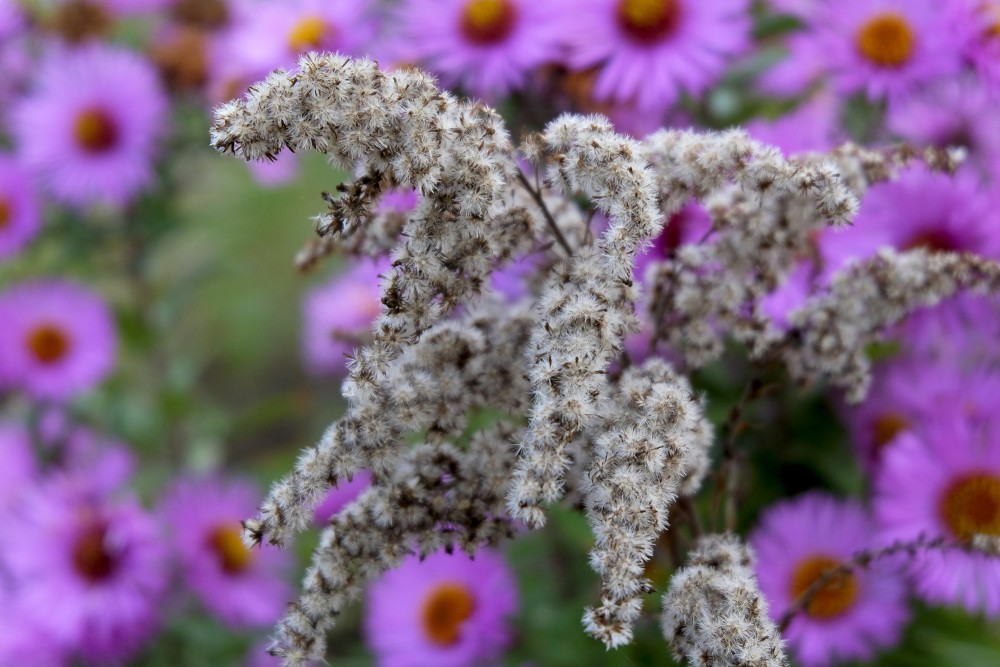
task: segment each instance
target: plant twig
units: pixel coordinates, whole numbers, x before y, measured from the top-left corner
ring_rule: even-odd
[[[571,258],[574,252],[562,232],[559,228],[544,201],[539,190],[534,188],[527,179],[522,171],[518,169],[518,180],[529,193],[539,207],[551,231],[558,242]]]

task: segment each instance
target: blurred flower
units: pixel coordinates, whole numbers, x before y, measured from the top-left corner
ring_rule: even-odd
[[[367,338],[373,321],[381,311],[378,275],[388,270],[388,261],[363,260],[356,263],[346,272],[332,277],[328,282],[313,289],[308,293],[303,303],[303,351],[306,368],[310,371],[319,374],[343,375],[346,370],[346,357]]]
[[[21,601],[0,583],[0,626],[3,630],[0,634],[0,665],[8,666],[53,667],[66,667],[69,663],[69,657],[63,647],[54,642],[45,629],[36,622],[31,611],[23,608]]]
[[[844,93],[865,92],[870,98],[897,97],[935,79],[955,74],[961,66],[960,47],[956,33],[951,27],[949,14],[938,0],[845,0],[841,2],[820,4],[807,20],[807,31],[789,42],[790,54],[783,67],[801,70],[808,77],[817,72],[830,73],[838,90]]]
[[[152,66],[136,54],[112,47],[93,45],[74,50],[55,50],[49,53],[38,72],[35,89],[14,109],[12,121],[19,151],[28,165],[37,171],[44,184],[57,200],[79,207],[99,201],[119,207],[129,203],[140,190],[150,184],[154,176],[152,164],[157,142],[166,127],[167,102]]]
[[[749,8],[746,0],[717,0],[710,2],[695,0],[582,0],[563,6],[566,17],[561,23],[564,35],[570,47],[570,64],[576,68],[601,67],[594,89],[594,97],[599,100],[612,99],[618,102],[631,102],[644,111],[657,111],[673,104],[684,93],[698,95],[718,80],[729,61],[747,47],[750,30]]]
[[[156,630],[159,615],[158,610],[166,585],[165,553],[157,525],[133,500],[110,501],[106,496],[92,494],[73,477],[59,476],[31,490],[8,519],[4,535],[0,539],[0,558],[10,571],[16,596],[29,621],[44,631],[45,639],[81,656],[84,660],[105,664],[123,660],[133,654]]]
[[[314,521],[319,525],[325,525],[345,507],[363,493],[371,484],[371,473],[367,470],[359,470],[350,481],[342,479],[336,487],[331,487],[324,498],[314,511]]]
[[[93,491],[112,492],[120,488],[129,480],[136,469],[136,458],[133,452],[123,443],[98,433],[90,428],[75,423],[59,408],[51,408],[43,414],[39,424],[41,456],[48,461],[53,470],[59,470],[75,475],[85,474],[87,483]]]
[[[901,355],[917,364],[933,363],[943,367],[950,366],[960,374],[995,365],[1000,361],[1000,351],[996,345],[1000,338],[1000,297],[965,293],[930,308],[924,308],[913,313],[897,327],[893,336],[902,342]]]
[[[22,490],[26,483],[34,479],[37,467],[28,431],[23,424],[13,421],[2,420],[0,424],[0,451],[3,457],[3,464],[0,468],[0,512],[8,508],[11,502]]]
[[[409,557],[397,568],[388,572],[369,589],[365,626],[365,636],[381,667],[469,667],[483,664],[496,658],[509,641],[508,619],[517,609],[516,583],[502,557],[492,550],[481,548],[473,558],[462,552],[451,554],[439,551],[422,560],[416,556]]]
[[[839,126],[839,103],[832,95],[821,93],[790,112],[773,120],[756,119],[747,124],[746,130],[755,139],[763,143],[778,147],[786,157],[799,153],[810,151],[827,151],[834,147],[842,137],[843,133]]]
[[[370,15],[370,3],[364,0],[331,2],[327,0],[265,0],[255,3],[238,3],[230,7],[232,16],[217,57],[226,59],[225,67],[235,75],[251,81],[267,74],[274,68],[294,66],[299,55],[311,51],[338,52],[347,55],[363,55],[375,33],[375,24]]]
[[[965,374],[950,364],[933,364],[926,361],[903,358],[889,363],[877,370],[869,397],[863,404],[843,408],[851,434],[851,441],[863,466],[870,472],[876,471],[887,448],[904,432],[921,430],[928,420],[933,420],[943,406],[960,412],[971,421],[981,421],[993,414],[1000,413],[1000,375],[984,367]]]
[[[298,174],[298,160],[295,154],[288,150],[284,150],[278,154],[274,160],[256,161],[247,162],[247,166],[258,185],[269,188],[279,187],[289,183],[295,179]]]
[[[32,180],[22,167],[9,157],[0,154],[0,259],[13,255],[26,245],[38,232],[40,227],[40,212],[33,185]]]
[[[235,479],[186,478],[177,480],[161,501],[161,513],[172,534],[172,543],[177,554],[185,583],[198,597],[207,610],[228,625],[239,628],[268,626],[277,620],[291,595],[291,590],[284,578],[288,558],[285,552],[266,546],[251,552],[243,543],[241,521],[253,514],[261,497],[252,484]]]
[[[996,233],[996,220],[1000,220],[990,207],[990,201],[976,178],[964,171],[952,176],[920,167],[913,167],[902,172],[897,179],[873,185],[864,198],[854,224],[846,230],[827,230],[822,233],[820,245],[828,274],[840,268],[849,260],[871,257],[884,245],[901,250],[917,248],[946,252],[970,252],[993,258],[1000,257],[1000,237]]]
[[[476,96],[494,97],[523,86],[526,73],[543,64],[559,60],[561,56],[561,42],[568,11],[574,11],[559,1],[540,2],[529,0],[407,0],[400,5],[398,18],[402,40],[409,45],[408,53],[440,76],[447,86],[460,85]]]
[[[111,372],[115,360],[116,332],[113,317],[108,307],[96,293],[81,285],[56,279],[48,279],[16,284],[0,294],[0,320],[5,324],[0,330],[0,383],[21,388],[39,399],[66,400],[97,385]]]
[[[875,509],[885,541],[911,541],[923,535],[928,538],[943,536],[962,542],[970,542],[975,535],[1000,538],[1000,424],[993,413],[991,421],[970,421],[959,406],[938,404],[939,413],[918,432],[903,433],[886,451],[876,486]],[[912,561],[910,572],[916,590],[924,599],[934,603],[962,605],[972,613],[1000,614],[1000,560],[983,554],[956,549],[935,550],[918,553]]]
[[[949,4],[953,7],[957,29],[961,32],[965,56],[971,61],[978,75],[996,91],[1000,91],[1000,0],[954,0]]]
[[[761,590],[768,600],[773,618],[780,619],[796,600],[826,571],[837,567],[858,552],[873,546],[873,528],[863,508],[855,501],[839,500],[817,492],[774,505],[765,512],[749,541],[759,557],[756,568]],[[871,658],[877,649],[889,647],[898,641],[909,615],[904,580],[892,571],[877,563],[866,570],[860,569],[833,578],[821,588],[807,607],[795,615],[784,634],[789,645],[804,667],[818,667],[838,661]]]

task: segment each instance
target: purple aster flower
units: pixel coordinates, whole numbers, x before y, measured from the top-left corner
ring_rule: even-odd
[[[314,510],[314,522],[319,525],[325,525],[345,507],[370,487],[372,479],[369,470],[359,470],[350,481],[342,480],[337,486],[330,489],[325,497]]]
[[[252,81],[265,75],[277,67],[293,67],[301,54],[311,51],[326,51],[358,56],[364,54],[375,33],[375,27],[368,2],[360,0],[349,2],[331,2],[327,0],[265,0],[255,3],[237,4],[233,9],[233,16],[226,34],[221,37],[220,56],[227,60],[226,69]]]
[[[40,211],[35,195],[32,180],[21,166],[8,157],[0,155],[0,259],[13,255],[23,247],[38,233],[40,226]]]
[[[472,94],[492,98],[522,86],[527,72],[543,64],[558,60],[561,55],[559,23],[565,16],[565,7],[559,2],[540,2],[528,0],[405,0],[399,8],[400,39],[408,44],[410,55],[440,75],[446,86],[460,85]]]
[[[258,184],[266,188],[277,188],[292,182],[298,175],[299,162],[296,155],[288,150],[282,150],[274,160],[260,161],[251,161],[246,163],[249,170]]]
[[[0,625],[3,629],[0,633],[0,665],[42,667],[67,667],[70,663],[70,658],[65,649],[53,641],[44,628],[35,621],[31,610],[24,609],[21,600],[12,592],[0,585]]]
[[[0,330],[0,382],[20,387],[39,399],[65,400],[94,387],[110,373],[114,363],[116,343],[116,330],[110,310],[98,295],[82,285],[51,279],[16,284],[0,294],[0,320],[5,324]]]
[[[887,119],[888,127],[892,133],[916,145],[933,145],[941,147],[963,146],[968,152],[968,162],[988,173],[1000,162],[1000,123],[983,122],[1000,108],[1000,92],[985,85],[980,78],[962,77],[944,80],[889,107]],[[1000,65],[1000,52],[996,59]]]
[[[1000,374],[987,368],[980,368],[964,374],[950,364],[945,365],[928,363],[926,359],[916,360],[903,357],[877,369],[868,400],[859,405],[844,408],[854,447],[864,467],[871,472],[877,470],[884,452],[902,433],[912,431],[919,432],[944,407],[961,412],[969,421],[982,421],[992,414],[1000,413]]]
[[[3,464],[0,468],[0,512],[8,508],[12,502],[28,483],[35,478],[37,465],[31,445],[29,433],[23,424],[11,421],[0,421],[0,451],[3,457]]]
[[[768,601],[772,616],[777,621],[809,586],[826,571],[836,567],[873,543],[873,527],[863,508],[855,501],[841,500],[819,493],[810,493],[773,506],[765,512],[750,539],[757,556],[757,574],[761,589]],[[909,616],[904,579],[877,563],[866,570],[860,569],[833,579],[821,588],[810,604],[793,618],[784,635],[790,647],[804,667],[821,667],[837,661],[870,659],[878,649],[889,647],[898,641]]]
[[[817,281],[816,269],[813,262],[809,260],[804,260],[799,262],[793,270],[775,290],[761,300],[760,305],[761,312],[773,322],[780,329],[787,330],[791,313],[801,307],[810,295],[815,292],[814,288]]]
[[[409,557],[396,569],[388,572],[369,588],[364,628],[367,642],[382,667],[423,667],[427,665],[442,667],[469,667],[483,664],[496,658],[509,641],[508,619],[517,609],[517,585],[501,555],[484,547],[472,558],[462,552],[449,554],[441,550],[422,560],[416,556]]]
[[[828,272],[835,270],[851,259],[871,257],[880,247],[889,246],[903,250],[919,247],[937,251],[970,252],[993,258],[1000,257],[1000,237],[995,233],[997,216],[990,206],[990,201],[977,179],[967,172],[960,172],[954,176],[932,171],[922,167],[913,167],[902,172],[897,179],[875,185],[866,194],[853,226],[846,230],[825,231],[821,234],[820,245]]]
[[[135,455],[126,445],[73,422],[61,409],[52,408],[43,415],[39,425],[40,445],[44,449],[43,458],[51,462],[52,468],[81,478],[85,476],[89,488],[96,492],[114,492],[128,482],[136,468]]]
[[[291,590],[284,578],[288,554],[277,549],[266,547],[251,552],[242,542],[241,520],[254,514],[261,497],[252,484],[237,480],[203,478],[179,480],[162,500],[161,513],[172,534],[172,540],[186,585],[195,593],[208,611],[230,626],[238,628],[269,626],[278,619],[291,595]]]
[[[864,91],[871,98],[896,97],[922,84],[957,73],[961,66],[960,46],[956,32],[952,28],[952,12],[937,0],[844,0],[820,5],[811,26],[818,50],[838,89],[845,93]]]
[[[577,68],[601,67],[594,89],[594,98],[635,104],[639,109],[650,111],[661,110],[675,102],[684,93],[697,96],[717,81],[730,61],[747,47],[750,29],[749,9],[747,0],[715,0],[711,2],[696,0],[581,0],[566,6],[565,36],[570,48],[570,64]]]
[[[88,661],[105,664],[127,659],[154,633],[158,624],[158,610],[166,585],[165,551],[157,524],[131,500],[114,501],[91,493],[74,478],[61,476],[31,490],[8,519],[4,535],[0,537],[0,556],[11,574],[17,596],[29,621],[44,630],[47,639]]]
[[[1000,360],[996,342],[1000,339],[1000,297],[964,293],[935,306],[916,311],[899,325],[893,335],[903,343],[902,355],[916,363],[926,363],[931,362],[943,367],[950,366],[960,372],[968,372],[986,366],[996,365]]]
[[[155,71],[150,64],[138,55],[125,50],[92,44],[74,51],[54,50],[44,61],[38,73],[34,90],[13,110],[12,123],[19,150],[26,164],[35,170],[54,197],[67,204],[81,206],[99,202],[122,207],[154,179],[153,160],[158,140],[167,124],[167,102]]]
[[[885,453],[876,485],[875,510],[885,541],[912,541],[923,535],[930,538],[942,536],[961,542],[970,541],[976,534],[1000,539],[1000,426],[994,413],[992,421],[968,420],[958,406],[939,405],[936,417],[918,432],[902,433]],[[993,616],[1000,614],[1000,560],[983,554],[952,549],[924,551],[911,560],[910,573],[917,592],[929,602],[962,605],[971,612],[980,612]]]
[[[307,369],[314,373],[340,375],[345,372],[347,357],[369,334],[372,323],[381,311],[381,306],[378,275],[387,270],[388,260],[362,260],[352,266],[347,272],[335,276],[325,284],[316,287],[307,295],[303,303],[303,354]]]
[[[994,90],[1000,90],[1000,0],[952,0],[951,4],[957,29],[964,47],[964,54],[974,67],[978,75],[990,84]]]

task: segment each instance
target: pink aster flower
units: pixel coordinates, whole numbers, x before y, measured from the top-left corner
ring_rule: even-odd
[[[503,559],[497,552],[483,548],[472,558],[461,552],[449,554],[441,550],[422,560],[416,556],[409,557],[396,569],[388,572],[369,589],[364,629],[367,642],[382,667],[468,667],[485,664],[498,656],[509,640],[508,618],[517,610],[517,584]]]
[[[71,51],[57,50],[50,53],[39,70],[33,92],[14,109],[12,123],[19,150],[26,164],[37,172],[43,183],[56,199],[75,207],[99,202],[122,207],[154,179],[153,160],[159,138],[167,124],[167,102],[155,71],[147,61],[132,52],[107,46],[92,45]]]
[[[237,628],[270,626],[279,618],[292,592],[284,578],[288,554],[277,549],[266,547],[251,552],[242,542],[241,520],[254,514],[261,497],[252,484],[237,480],[203,479],[181,479],[166,493],[161,506],[161,513],[172,534],[172,540],[186,585],[195,593],[208,611],[228,625]]]
[[[0,633],[0,665],[42,667],[66,667],[71,661],[65,649],[53,641],[44,628],[33,619],[31,610],[24,609],[21,600],[11,591],[0,585],[0,625],[3,629]]]
[[[40,227],[40,213],[32,181],[23,168],[10,158],[0,155],[0,259],[13,255],[26,245],[38,232]]]
[[[937,417],[920,431],[903,434],[886,450],[876,486],[875,511],[885,541],[912,541],[923,535],[929,538],[942,536],[961,542],[971,540],[976,534],[1000,539],[1000,423],[994,418],[986,422],[966,419],[962,410],[941,404]],[[951,549],[924,551],[911,560],[910,574],[917,592],[929,602],[962,605],[968,610],[994,616],[1000,613],[1000,560],[983,554]]]
[[[750,29],[749,9],[747,0],[716,0],[709,2],[698,0],[580,0],[566,5],[565,36],[570,48],[570,64],[576,68],[601,67],[594,89],[595,99],[634,103],[641,110],[660,110],[674,103],[682,94],[699,95],[717,81],[730,61],[747,47]]]
[[[115,663],[131,656],[157,630],[159,611],[166,585],[165,551],[156,523],[131,500],[114,501],[88,492],[71,477],[58,477],[37,488],[19,504],[18,511],[7,518],[7,527],[0,539],[0,556],[11,574],[16,594],[31,622],[43,630],[48,640],[88,661],[101,664]]]
[[[399,9],[398,20],[401,40],[408,44],[410,55],[439,75],[446,86],[460,85],[473,95],[495,97],[522,86],[528,72],[540,65],[558,60],[561,56],[559,24],[565,17],[566,9],[558,2],[540,2],[529,0],[404,0]]]
[[[976,178],[964,171],[952,176],[915,166],[902,172],[897,179],[875,185],[866,194],[853,226],[849,229],[823,232],[820,244],[827,271],[834,271],[850,259],[871,257],[880,247],[889,246],[902,250],[920,247],[937,251],[970,252],[993,258],[1000,257],[1000,237],[996,233],[997,214],[991,209],[989,198]]]
[[[58,407],[46,411],[41,420],[39,426],[43,458],[51,462],[51,468],[78,477],[85,477],[88,488],[95,492],[113,492],[123,487],[133,475],[137,466],[134,453],[123,443],[74,422]]]
[[[961,66],[960,45],[952,24],[951,11],[938,0],[844,0],[822,4],[811,26],[818,49],[813,55],[820,54],[838,89],[845,93],[863,91],[871,98],[896,97],[922,84],[957,73]]]
[[[325,497],[314,510],[314,522],[319,525],[324,525],[371,486],[372,478],[369,470],[361,470],[355,474],[351,480],[342,480],[337,486],[330,489]]]
[[[228,31],[222,37],[220,54],[227,60],[226,67],[232,72],[240,72],[243,78],[253,81],[280,67],[293,67],[301,54],[311,51],[327,51],[356,56],[364,55],[374,35],[376,26],[371,16],[371,3],[362,0],[334,2],[327,0],[263,0],[256,3],[236,4]]]
[[[64,281],[50,279],[16,284],[0,294],[0,320],[5,324],[0,330],[0,382],[22,388],[37,398],[51,400],[66,400],[97,385],[111,372],[115,360],[116,330],[110,310],[99,296],[84,286]]]
[[[778,621],[803,592],[826,571],[836,567],[860,551],[873,546],[874,529],[863,508],[855,501],[836,499],[820,493],[811,493],[773,506],[766,511],[750,539],[757,556],[757,574],[761,589],[768,601],[772,617]],[[833,579],[821,588],[810,604],[793,618],[784,635],[793,652],[804,667],[821,667],[838,661],[870,659],[878,649],[890,647],[898,641],[909,614],[906,603],[906,587],[903,579],[877,563],[866,570],[862,569]]]
[[[381,311],[378,275],[387,270],[387,261],[362,260],[352,266],[347,272],[335,276],[328,282],[313,289],[306,297],[303,303],[303,352],[306,367],[313,373],[341,375],[345,372],[346,358],[368,334],[372,323]]]

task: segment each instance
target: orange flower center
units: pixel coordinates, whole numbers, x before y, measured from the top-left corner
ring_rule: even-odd
[[[325,20],[318,16],[307,16],[297,22],[288,35],[288,44],[290,49],[296,53],[320,48],[331,28]]]
[[[858,593],[857,578],[852,574],[840,574],[829,579],[817,592],[807,606],[805,611],[811,617],[822,620],[835,618],[846,612],[856,601]],[[840,566],[842,561],[826,556],[820,555],[808,558],[798,566],[793,575],[790,588],[793,599],[797,599],[809,589],[817,579]]]
[[[875,448],[880,450],[891,442],[900,433],[908,429],[910,425],[908,421],[903,415],[891,412],[880,414],[872,424]]]
[[[943,497],[940,508],[942,518],[954,536],[961,541],[969,540],[976,534],[1000,537],[1000,476],[992,474],[978,473],[961,479],[952,484]]]
[[[76,118],[74,126],[74,136],[79,146],[87,153],[96,154],[102,153],[114,148],[118,140],[118,128],[114,118],[104,110],[97,108],[90,108],[81,112]]]
[[[252,553],[243,543],[241,537],[241,530],[239,524],[225,524],[217,527],[210,535],[208,540],[210,547],[214,549],[220,565],[224,572],[231,574],[238,574],[246,570],[252,560]]]
[[[172,89],[177,90],[195,89],[204,84],[207,78],[207,33],[199,28],[184,27],[180,29],[166,41],[154,45],[150,54],[152,59],[157,65],[163,78]]]
[[[117,560],[113,554],[109,553],[107,546],[107,527],[104,523],[92,522],[79,534],[73,553],[73,565],[78,574],[91,583],[103,581],[112,575],[117,564]]]
[[[10,225],[13,217],[13,213],[12,208],[8,201],[4,198],[0,196],[0,230],[4,229]]]
[[[428,594],[423,604],[421,616],[423,628],[428,639],[437,645],[448,646],[455,644],[460,638],[461,625],[469,618],[475,609],[475,600],[467,587],[461,584],[447,582],[438,585]]]
[[[63,329],[56,325],[49,323],[44,323],[32,329],[28,334],[26,342],[29,350],[37,361],[45,365],[55,364],[65,358],[71,347],[71,339]]]
[[[461,19],[461,30],[465,37],[471,42],[478,44],[492,44],[505,40],[514,28],[517,16],[517,10],[510,0],[470,0],[466,3]]]
[[[618,18],[620,26],[632,38],[637,41],[646,43],[658,41],[672,34],[678,25],[681,14],[681,4],[679,0],[620,0],[618,10]]]
[[[900,67],[908,62],[913,54],[916,38],[914,31],[903,15],[893,12],[886,12],[874,16],[863,25],[857,35],[857,47],[862,56],[879,66],[890,68]]]

